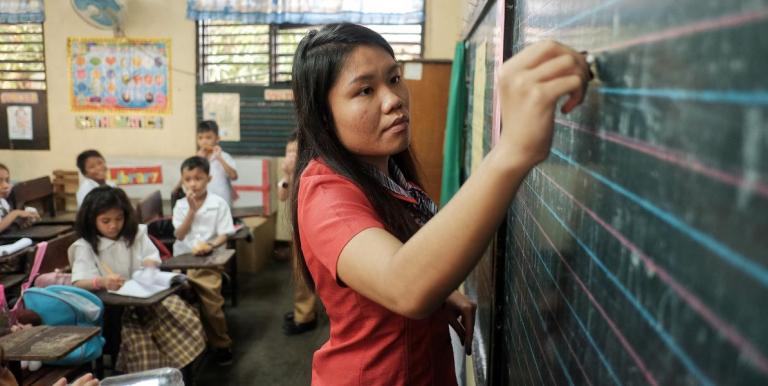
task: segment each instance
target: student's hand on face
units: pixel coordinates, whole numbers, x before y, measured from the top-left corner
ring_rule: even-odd
[[[471,355],[472,343],[476,311],[477,305],[471,301],[466,296],[455,290],[446,300],[444,312],[446,312],[451,326],[461,339],[461,341],[467,355]]]
[[[202,206],[202,202],[200,199],[195,193],[189,192],[187,196],[187,198],[189,206],[191,212],[195,212]]]
[[[583,101],[586,91],[589,78],[589,68],[584,55],[564,45],[551,41],[544,41],[529,46],[504,63],[500,69],[497,87],[500,91],[502,122],[503,129],[499,143],[502,147],[502,152],[530,167],[548,158],[552,140],[555,108],[560,97],[568,96],[560,111],[565,115]]]
[[[218,145],[213,146],[213,147],[211,151],[212,156],[214,159],[218,159],[220,158],[222,153],[222,148]]]
[[[198,151],[196,155],[204,158],[208,158],[212,151],[212,148],[209,146],[201,146]]]
[[[297,158],[297,153],[286,153],[286,155],[281,166],[281,168],[285,176],[292,176],[294,172],[296,164]]]
[[[112,274],[113,275],[108,275],[103,278],[104,283],[104,287],[108,290],[112,290],[113,291],[117,290],[122,287],[125,281],[123,278],[118,275]]]

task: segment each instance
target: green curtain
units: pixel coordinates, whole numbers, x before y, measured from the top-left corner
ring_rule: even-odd
[[[467,97],[467,89],[465,81],[465,48],[463,42],[458,42],[455,49],[450,82],[450,90],[444,140],[441,197],[440,207],[445,205],[460,188],[461,149],[461,136],[465,120]]]

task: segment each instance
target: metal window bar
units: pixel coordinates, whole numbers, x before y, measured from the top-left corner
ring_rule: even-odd
[[[0,89],[15,89],[46,90],[46,81],[43,26],[39,22],[30,24],[0,24]]]
[[[246,24],[228,21],[203,21],[198,23],[198,78],[200,83],[245,83],[276,84],[290,82],[294,54],[299,42],[310,29],[322,27],[310,25],[266,25]],[[408,60],[423,57],[423,24],[411,25],[369,25],[368,27],[380,33],[392,46],[398,60]]]

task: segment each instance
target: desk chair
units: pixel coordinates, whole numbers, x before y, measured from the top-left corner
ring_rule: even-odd
[[[12,193],[12,205],[18,209],[23,209],[27,206],[35,207],[40,213],[41,217],[44,216],[55,217],[54,192],[53,185],[48,175],[30,180],[24,181],[14,186]]]
[[[157,190],[147,196],[136,204],[136,210],[139,223],[145,224],[163,217],[163,210],[161,194],[159,190]]]

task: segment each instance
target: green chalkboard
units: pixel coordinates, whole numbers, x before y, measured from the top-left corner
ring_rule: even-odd
[[[481,298],[492,299],[490,331],[479,331],[491,337],[485,384],[666,385],[768,385],[768,94],[768,1],[652,0],[647,1],[525,0],[508,2],[506,19],[512,35],[503,42],[513,53],[539,40],[554,39],[596,55],[599,81],[592,84],[584,105],[571,115],[557,115],[552,155],[529,174],[509,212],[501,234],[503,240],[483,277],[473,283]]]
[[[203,116],[202,107],[202,94],[207,93],[240,93],[240,141],[222,142],[222,148],[233,155],[244,156],[284,156],[286,141],[291,132],[295,129],[295,113],[292,101],[271,101],[265,100],[265,89],[278,90],[284,89],[287,87],[269,87],[250,85],[212,84],[204,84],[197,87],[196,101],[198,121]]]

